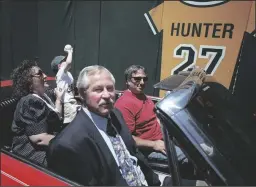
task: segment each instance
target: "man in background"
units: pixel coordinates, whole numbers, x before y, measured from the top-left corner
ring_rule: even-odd
[[[125,70],[125,77],[127,89],[119,99],[115,102],[115,107],[121,111],[124,117],[126,123],[137,145],[145,156],[146,156],[150,159],[154,159],[161,160],[167,162],[166,150],[164,144],[163,137],[160,124],[158,119],[154,111],[154,102],[148,97],[144,94],[144,90],[146,83],[148,79],[145,68],[139,65],[132,65]],[[179,161],[183,162],[186,158],[180,148],[176,146],[176,150]]]

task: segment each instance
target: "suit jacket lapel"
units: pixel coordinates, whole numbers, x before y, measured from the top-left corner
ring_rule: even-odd
[[[126,181],[122,177],[117,164],[111,152],[103,138],[98,130],[92,121],[86,113],[82,110],[81,111],[82,115],[81,115],[83,119],[81,119],[85,124],[87,131],[88,135],[93,139],[100,148],[102,152],[103,155],[104,153],[104,157],[106,160],[106,162],[109,167],[110,171],[111,169],[111,174],[112,176],[115,175],[115,179],[116,181],[115,183],[116,185],[127,186],[127,185]]]

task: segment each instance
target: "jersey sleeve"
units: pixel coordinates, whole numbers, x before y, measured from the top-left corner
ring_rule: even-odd
[[[161,4],[152,9],[147,13],[144,14],[145,17],[151,29],[154,34],[154,35],[158,33],[159,31],[160,33],[162,29],[162,25],[163,13],[164,3],[161,3]]]
[[[250,33],[256,30],[256,11],[255,13],[256,9],[255,11],[256,7],[256,2],[254,1],[253,0],[252,4],[249,18],[246,31]]]
[[[64,76],[64,67],[61,67],[58,71],[56,75],[56,81],[58,84],[58,81],[62,80],[63,74]]]
[[[56,82],[57,88],[61,88],[65,90],[66,88],[66,82],[64,80],[64,75],[65,71],[64,73],[64,67],[61,67],[56,75]],[[64,98],[64,93],[63,96]]]

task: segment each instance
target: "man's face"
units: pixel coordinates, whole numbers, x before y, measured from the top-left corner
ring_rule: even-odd
[[[85,92],[83,97],[85,100],[86,105],[90,111],[96,113],[101,116],[106,117],[110,112],[113,108],[113,106],[115,98],[115,86],[113,81],[112,81],[111,77],[108,72],[103,71],[99,73],[88,77],[89,83],[88,89],[83,92]]]
[[[135,94],[139,94],[143,93],[144,87],[145,89],[145,84],[148,79],[148,78],[143,70],[139,69],[141,70],[139,70],[135,73],[133,73],[131,79],[127,81],[128,88],[131,92]]]

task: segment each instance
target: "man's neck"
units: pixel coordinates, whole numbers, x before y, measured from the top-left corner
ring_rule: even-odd
[[[129,88],[128,91],[134,95],[139,99],[145,99],[145,95],[146,96],[144,93],[145,92],[137,93],[132,92]]]
[[[138,93],[131,91],[133,90],[128,89],[128,91],[137,96],[145,95],[144,92],[140,92]]]
[[[87,109],[90,113],[94,113],[93,114],[103,118],[108,118],[109,114],[105,115],[100,114],[96,111],[84,105],[82,106]]]

